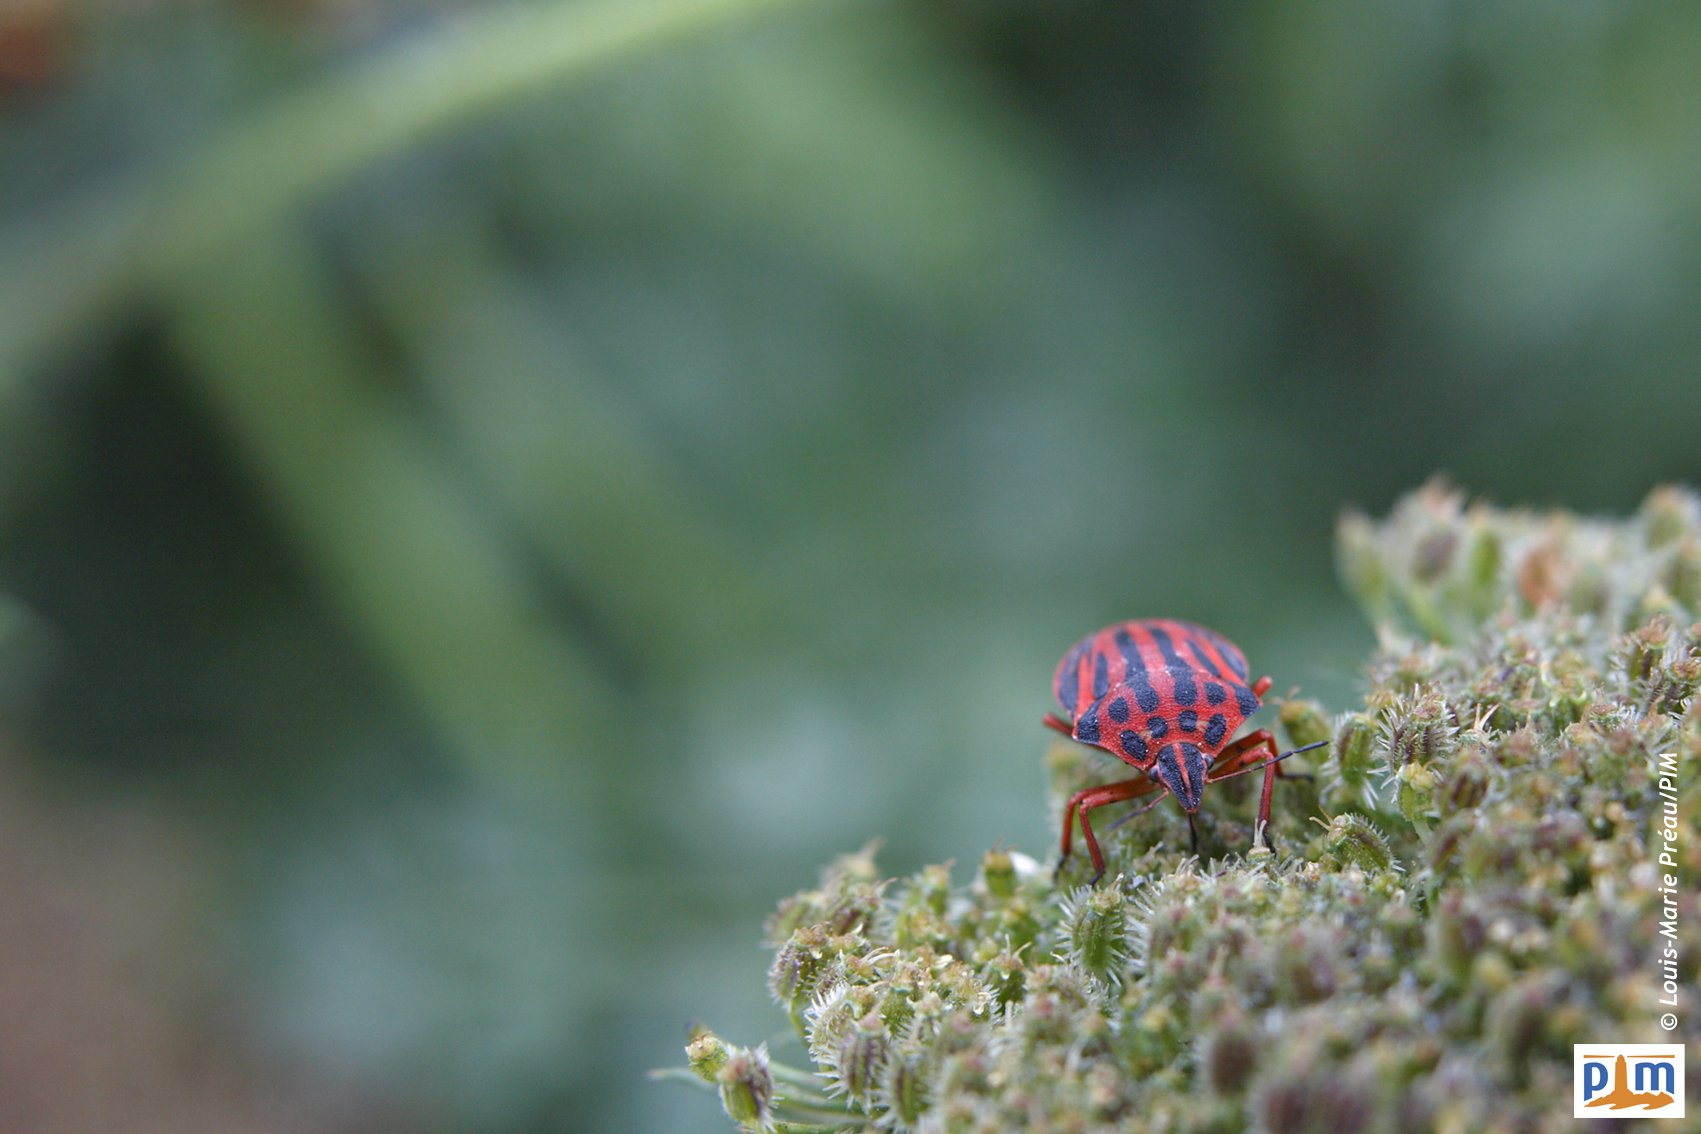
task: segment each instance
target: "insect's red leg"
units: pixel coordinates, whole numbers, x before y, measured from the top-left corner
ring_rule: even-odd
[[[1271,678],[1267,675],[1262,677],[1252,686],[1252,690],[1255,696],[1262,698],[1266,692],[1270,689],[1273,683]]]
[[[1064,812],[1060,853],[1059,870],[1071,852],[1072,842],[1072,828],[1077,812],[1084,800],[1106,787],[1140,783],[1137,779],[1114,785],[1103,785],[1086,788],[1076,793],[1067,801]],[[1083,832],[1089,840],[1089,850],[1096,850],[1096,843],[1085,820],[1084,811],[1082,817]],[[1123,798],[1134,798],[1141,792],[1133,792]]]
[[[1066,803],[1064,811],[1059,864],[1058,869],[1061,870],[1062,865],[1067,859],[1071,852],[1072,829],[1079,802],[1094,789],[1088,788],[1080,791],[1071,796]]]
[[[1092,882],[1096,884],[1106,870],[1105,860],[1088,818],[1089,811],[1108,804],[1138,797],[1163,787],[1146,776],[1083,790],[1070,799],[1065,815],[1065,827],[1062,851],[1065,858],[1069,852],[1069,818],[1072,810],[1078,813],[1081,828],[1095,871]]]
[[[1259,821],[1255,829],[1254,850],[1262,843],[1273,846],[1269,843],[1268,828],[1270,816],[1273,786],[1276,776],[1281,773],[1280,763],[1271,762],[1266,764],[1260,802]]]
[[[1251,769],[1263,762],[1271,762],[1266,771],[1266,778],[1284,775],[1283,764],[1273,762],[1280,753],[1273,735],[1267,730],[1260,729],[1225,746],[1215,760],[1207,776],[1207,784]]]
[[[1042,719],[1043,725],[1073,739],[1073,727],[1054,713],[1048,713]]]
[[[1274,736],[1267,730],[1260,729],[1229,743],[1217,755],[1207,776],[1207,783],[1222,778],[1267,759],[1272,759],[1279,754]],[[1268,754],[1259,753],[1263,748]]]
[[[1280,755],[1274,736],[1267,730],[1260,729],[1225,746],[1214,762],[1206,780],[1207,784],[1255,768],[1260,761],[1264,761],[1264,781],[1261,793],[1258,824],[1255,830],[1255,846],[1260,839],[1266,841],[1271,805],[1273,784],[1276,777],[1282,774],[1282,765],[1275,760]],[[1259,684],[1266,684],[1269,679],[1265,677]]]

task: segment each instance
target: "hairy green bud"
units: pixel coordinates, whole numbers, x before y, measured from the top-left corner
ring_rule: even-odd
[[[718,1082],[718,1074],[729,1058],[730,1049],[719,1037],[707,1029],[699,1027],[694,1029],[685,1050],[691,1071],[706,1082]]]
[[[983,856],[981,868],[983,881],[990,895],[996,899],[1008,899],[1015,894],[1017,883],[1017,874],[1014,863],[1008,851],[997,848],[989,851]]]
[[[1124,879],[1120,875],[1108,884],[1092,888],[1074,898],[1067,914],[1069,955],[1071,959],[1090,975],[1113,981],[1120,980],[1120,967],[1128,953],[1128,905],[1123,889]]]
[[[765,1046],[754,1049],[734,1048],[718,1073],[719,1092],[723,1107],[730,1118],[745,1129],[766,1131],[774,1128],[773,1107],[774,1088]]]
[[[1279,714],[1280,723],[1292,746],[1296,748],[1332,740],[1333,732],[1320,704],[1311,700],[1286,700],[1281,703]]]
[[[1329,861],[1339,866],[1350,866],[1369,872],[1399,870],[1399,865],[1387,839],[1369,818],[1353,813],[1341,813],[1324,825],[1323,847]]]

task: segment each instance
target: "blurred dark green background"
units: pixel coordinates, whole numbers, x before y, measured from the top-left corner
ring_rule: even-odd
[[[1220,627],[1285,689],[1341,702],[1372,639],[1333,582],[1330,530],[1344,505],[1378,510],[1437,469],[1500,501],[1626,511],[1657,481],[1701,477],[1701,6],[1633,3],[1202,4],[697,0],[462,5],[451,0],[244,0],[135,4],[0,0],[0,1127],[15,1132],[723,1130],[715,1103],[641,1072],[676,1061],[690,1018],[752,1043],[783,1026],[764,996],[760,918],[832,855],[882,834],[889,872],[952,858],[966,871],[996,839],[1045,853],[1041,760],[1051,667],[1074,638],[1118,617],[1170,614]]]

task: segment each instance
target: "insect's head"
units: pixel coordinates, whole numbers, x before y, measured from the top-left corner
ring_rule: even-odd
[[[1205,755],[1196,745],[1188,742],[1166,744],[1161,748],[1151,772],[1178,801],[1189,815],[1197,810],[1206,780],[1207,762]]]

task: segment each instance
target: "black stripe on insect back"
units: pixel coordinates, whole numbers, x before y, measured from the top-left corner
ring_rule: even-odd
[[[1218,666],[1211,661],[1211,651],[1200,641],[1196,637],[1189,635],[1185,642],[1189,654],[1194,658],[1198,669],[1220,679],[1224,676]]]
[[[1075,738],[1083,743],[1096,744],[1100,741],[1100,729],[1098,715],[1098,707],[1094,705],[1088,708],[1075,723]]]
[[[1259,702],[1250,689],[1243,685],[1235,684],[1232,689],[1243,718],[1249,716],[1259,708]]]
[[[1238,674],[1226,649],[1226,641],[1201,627],[1189,636],[1189,644],[1193,652],[1201,661],[1206,669],[1214,675],[1225,680],[1233,681]]]
[[[1125,681],[1133,691],[1137,705],[1143,713],[1149,714],[1157,709],[1159,702],[1158,694],[1150,683],[1143,658],[1131,635],[1124,628],[1115,632],[1115,640],[1125,662]]]
[[[1124,661],[1125,669],[1125,680],[1136,673],[1143,673],[1145,669],[1145,661],[1131,635],[1126,629],[1120,628],[1114,633],[1114,639]]]
[[[1207,702],[1213,706],[1222,704],[1227,699],[1227,692],[1223,685],[1216,682],[1205,682],[1204,691]]]
[[[1143,763],[1148,760],[1149,755],[1145,740],[1136,733],[1130,730],[1123,730],[1118,737],[1124,752],[1134,759]]]
[[[1166,663],[1171,667],[1189,665],[1179,654],[1171,637],[1167,631],[1154,625],[1147,628],[1148,632],[1162,655]]]
[[[1206,726],[1203,738],[1210,747],[1215,748],[1222,743],[1226,733],[1226,720],[1220,713],[1211,717]]]
[[[1171,678],[1174,698],[1178,704],[1193,705],[1198,697],[1193,675],[1194,669],[1179,654],[1173,641],[1166,631],[1152,626],[1148,631],[1168,665],[1168,672]]]
[[[1178,716],[1178,728],[1184,732],[1197,732],[1198,716],[1195,710],[1188,709],[1182,711]]]
[[[1136,701],[1141,711],[1148,714],[1157,710],[1160,700],[1159,695],[1150,683],[1144,671],[1130,677],[1129,683],[1134,692]]]
[[[1067,655],[1059,676],[1057,693],[1060,702],[1067,712],[1072,714],[1076,711],[1079,691],[1079,666],[1082,649],[1078,646]]]
[[[1205,631],[1204,634],[1208,642],[1217,652],[1231,671],[1243,681],[1249,677],[1248,668],[1238,649],[1219,634],[1213,631]]]
[[[1106,708],[1106,712],[1113,721],[1119,724],[1125,723],[1129,720],[1130,710],[1127,700],[1122,697],[1117,697],[1109,702]]]
[[[1108,690],[1109,686],[1107,659],[1104,653],[1095,651],[1094,662],[1093,685],[1093,696],[1095,700],[1102,698]]]
[[[1172,665],[1168,670],[1172,683],[1176,702],[1182,705],[1192,705],[1196,702],[1198,694],[1194,679],[1193,671],[1185,665]]]

